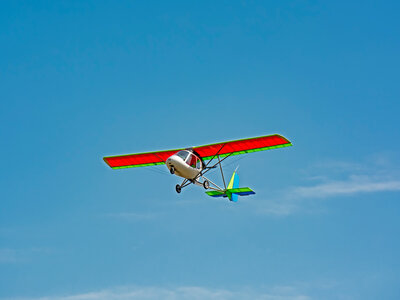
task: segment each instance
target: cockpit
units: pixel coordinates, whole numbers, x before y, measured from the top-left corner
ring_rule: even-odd
[[[182,150],[175,154],[178,156],[187,164],[192,167],[197,169],[201,169],[201,161],[196,155],[189,151],[185,150]]]

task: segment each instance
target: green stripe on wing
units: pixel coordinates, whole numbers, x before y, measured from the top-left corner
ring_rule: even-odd
[[[269,150],[286,147],[291,146],[292,146],[292,143],[287,143],[287,144],[272,146],[265,147],[256,149],[253,149],[240,151],[229,153],[218,155],[221,157],[231,156],[236,155],[250,153],[262,151]],[[217,156],[212,155],[212,156],[203,157],[204,160],[208,160]]]

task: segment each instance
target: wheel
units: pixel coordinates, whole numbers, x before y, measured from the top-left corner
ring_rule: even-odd
[[[173,174],[175,173],[175,171],[174,167],[171,167],[170,169],[170,173]]]
[[[181,193],[181,187],[178,183],[176,186],[176,191],[177,193]]]
[[[206,179],[203,183],[203,187],[206,189],[210,188],[209,187],[209,183]]]

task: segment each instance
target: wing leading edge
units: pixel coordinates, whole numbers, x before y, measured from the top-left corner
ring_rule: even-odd
[[[267,150],[285,147],[292,146],[291,142],[281,135],[276,134],[274,135],[264,136],[258,137],[224,142],[201,146],[193,147],[194,150],[205,160],[211,159],[218,154],[221,158],[230,155],[235,155]],[[186,148],[181,148],[179,149],[142,153],[103,157],[104,161],[113,169],[117,169],[158,165],[164,164],[167,158],[179,151]]]
[[[194,148],[200,155],[205,160],[213,158],[217,154],[221,157],[231,155],[235,155],[267,150],[285,147],[292,146],[291,142],[282,136],[277,134],[274,135],[264,136],[252,138],[237,140],[195,147]]]

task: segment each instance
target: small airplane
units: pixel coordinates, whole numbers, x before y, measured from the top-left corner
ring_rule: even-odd
[[[171,173],[184,178],[182,183],[176,185],[176,192],[181,193],[182,188],[192,184],[204,187],[208,195],[214,197],[227,197],[231,201],[237,202],[238,196],[246,196],[256,193],[247,187],[239,188],[239,179],[236,170],[233,174],[227,186],[226,185],[221,163],[228,157],[235,155],[292,146],[291,142],[281,135],[276,134],[272,135],[229,141],[201,146],[143,153],[103,157],[104,161],[113,169],[117,169],[158,165],[165,164]],[[204,176],[208,172],[218,166],[220,169],[224,188],[220,187],[212,181]],[[219,160],[215,163],[211,164],[214,159]]]

